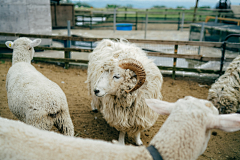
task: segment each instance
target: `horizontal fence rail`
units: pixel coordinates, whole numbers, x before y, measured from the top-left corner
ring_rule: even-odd
[[[148,56],[162,57],[175,58],[182,58],[195,60],[200,61],[220,61],[221,59],[221,57],[204,57],[201,55],[182,54],[173,54],[169,53],[155,52],[146,52]],[[40,47],[38,46],[33,48],[36,50],[48,50],[63,51],[67,51],[84,52],[89,53],[93,51],[93,49],[83,49],[73,48],[55,47]],[[9,54],[0,54],[3,55],[1,58],[9,58]],[[226,58],[225,61],[227,62],[231,62],[234,58]],[[9,48],[4,44],[0,44],[0,48]],[[79,59],[73,59],[73,61],[77,61]]]
[[[177,54],[178,45],[202,46],[209,47],[218,47],[218,48],[222,47],[223,43],[219,42],[207,42],[185,41],[173,41],[157,40],[135,39],[128,39],[129,42],[135,43],[158,44],[176,45],[175,46],[175,54],[171,53],[169,53],[146,51],[147,55],[150,56],[175,58],[173,59],[181,58],[190,59],[198,61],[220,61],[222,57],[206,57],[201,55],[181,54]],[[14,36],[19,37],[40,38],[44,38],[60,40],[68,41],[66,40],[75,41],[87,41],[94,42],[102,40],[104,38],[91,38],[79,36],[79,37],[62,36],[48,35],[28,34],[18,33],[14,33],[0,32],[0,36]],[[191,72],[201,73],[220,74],[220,70],[194,69],[196,68],[186,68],[176,67],[176,62],[175,62],[173,67],[162,66],[158,66],[159,69],[166,70],[170,70],[174,71],[173,74],[176,71],[180,71]],[[70,62],[75,63],[82,63],[87,64],[88,60],[75,59],[69,58],[54,58],[38,57],[34,57],[33,60],[38,61],[45,61],[64,62],[66,67]],[[58,47],[44,47],[38,46],[34,48],[37,50],[52,50],[68,52],[74,51],[77,52],[84,52],[89,53],[93,51],[93,49],[70,48]],[[229,47],[234,47],[240,49],[240,43],[233,43],[223,42]],[[0,54],[0,58],[12,58],[12,54]],[[229,62],[233,60],[235,58],[225,58],[224,60],[225,62]],[[4,44],[0,44],[0,48],[6,48],[8,47]]]
[[[188,41],[180,41],[162,40],[155,40],[137,39],[127,39],[129,42],[136,43],[156,44],[160,44],[177,45],[185,45],[196,46],[215,47],[221,47],[223,43],[219,42],[206,42]],[[30,34],[18,33],[14,33],[0,32],[0,36],[11,36],[20,37],[39,38],[46,38],[58,40],[62,40],[79,41],[90,41],[94,42],[102,40],[107,38],[92,38],[84,37],[80,36],[78,37],[60,36],[48,35]],[[109,39],[117,39],[115,38],[108,38]]]

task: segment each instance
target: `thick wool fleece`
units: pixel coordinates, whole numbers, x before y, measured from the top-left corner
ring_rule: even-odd
[[[54,124],[62,133],[73,136],[74,132],[74,128],[69,113],[67,101],[65,94],[62,90],[58,85],[47,78],[35,69],[31,64],[23,62],[18,62],[11,67],[8,72],[7,76],[6,85],[8,100],[8,104],[11,111],[18,119],[26,123],[34,126],[41,129],[50,130]]]
[[[219,77],[219,79],[213,84],[209,90],[208,96],[208,100],[210,100],[218,109],[220,113],[235,113],[240,107],[240,75],[240,56],[238,56],[232,61],[223,75]]]
[[[193,160],[198,158],[205,150],[211,134],[211,129],[208,129],[207,124],[212,119],[210,115],[218,115],[217,109],[212,105],[209,107],[202,105],[209,102],[205,100],[200,100],[196,98],[192,97],[186,97],[183,99],[178,100],[173,108],[169,117],[164,123],[159,131],[150,142],[150,145],[154,145],[159,152],[162,156],[164,160]]]
[[[147,98],[162,99],[161,90],[163,80],[160,71],[157,67],[152,60],[148,59],[145,52],[138,47],[133,44],[126,42],[122,40],[118,42],[111,41],[106,39],[101,41],[94,50],[89,56],[89,62],[87,83],[88,83],[89,92],[92,97],[94,106],[101,110],[102,114],[105,119],[110,125],[120,131],[125,132],[133,135],[154,125],[158,117],[158,115],[147,106],[144,99]],[[96,97],[93,92],[94,86],[101,75],[104,71],[113,72],[117,69],[121,70],[121,74],[124,78],[124,82],[119,86],[115,95],[108,94],[103,97]],[[132,58],[138,60],[143,66],[146,72],[146,80],[144,84],[137,90],[131,93],[127,94],[124,90],[134,87],[137,81],[136,77],[134,77],[134,72],[128,69],[126,70],[119,68],[118,63],[119,60],[125,59],[126,58]]]
[[[34,50],[31,46],[32,41],[27,38],[20,38],[15,40],[12,46],[10,45],[13,50],[12,66],[9,70],[7,76],[6,83],[6,87],[8,99],[8,104],[11,111],[18,119],[26,123],[34,126],[38,128],[46,130],[50,130],[54,124],[63,134],[74,136],[74,129],[71,118],[70,118],[68,106],[65,94],[62,90],[58,85],[47,78],[39,72],[30,64],[34,54]]]
[[[126,146],[122,145],[114,144],[98,140],[94,140],[72,137],[62,135],[54,132],[44,131],[18,121],[9,120],[0,117],[0,160],[13,160],[17,159],[40,160],[44,159],[51,160],[77,160],[81,159],[98,160],[151,160],[153,159],[145,147]]]

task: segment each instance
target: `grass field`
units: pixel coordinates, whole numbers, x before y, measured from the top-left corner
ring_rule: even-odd
[[[149,20],[169,20],[176,21],[179,19],[177,18],[182,18],[182,13],[184,13],[184,17],[185,21],[192,21],[193,19],[193,17],[194,9],[176,9],[166,8],[168,9],[162,8],[151,8],[153,9],[148,9],[148,16]],[[196,15],[196,21],[204,21],[207,15],[213,15],[211,16],[218,15],[218,12],[213,10],[205,9],[198,9]],[[146,17],[145,11],[146,13],[146,9],[137,9],[131,8],[133,9],[118,8],[117,11],[120,12],[126,11],[129,12],[137,12],[137,16],[139,19],[144,18]],[[113,9],[99,8],[75,8],[75,11],[101,11],[105,12],[110,11],[108,12],[113,11]],[[132,20],[134,19],[132,18],[136,18],[136,13],[126,13],[128,14],[122,13],[117,13],[117,18],[121,18],[119,20],[123,18],[125,19]],[[94,13],[93,16],[100,16],[100,17],[104,14],[98,13]]]

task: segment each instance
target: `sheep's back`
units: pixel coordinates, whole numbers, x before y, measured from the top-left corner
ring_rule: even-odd
[[[61,109],[67,107],[67,103],[65,94],[62,90],[58,85],[47,78],[39,72],[30,64],[24,62],[20,62],[13,65],[9,70],[7,76],[6,85],[8,100],[8,104],[10,109],[20,120],[24,120],[24,116],[27,110],[31,109],[36,110],[40,110],[47,113],[56,113]]]

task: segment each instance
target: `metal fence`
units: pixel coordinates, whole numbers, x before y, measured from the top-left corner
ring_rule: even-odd
[[[131,23],[133,27],[133,30],[144,30],[146,21],[148,25],[148,30],[156,30],[163,29],[164,25],[167,25],[166,29],[182,30],[184,28],[189,28],[189,24],[193,22],[192,17],[193,19],[193,13],[188,10],[184,9],[175,10],[170,12],[166,9],[160,12],[158,11],[145,10],[119,11],[114,12],[114,10],[100,11],[95,11],[75,10],[75,21],[76,27],[94,29],[99,29],[97,28],[106,29],[113,29],[113,24],[116,23]],[[224,17],[234,18],[234,16],[238,16],[236,14],[223,12],[221,10],[218,12],[208,12],[203,10],[199,10],[196,14],[195,22],[204,22],[207,16]],[[114,17],[116,17],[116,21],[114,22]],[[169,28],[169,24],[172,26]]]

